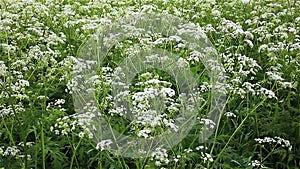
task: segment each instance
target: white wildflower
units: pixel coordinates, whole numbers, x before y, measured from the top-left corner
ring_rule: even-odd
[[[103,140],[97,144],[96,149],[100,150],[99,149],[101,150],[99,151],[103,151],[109,147],[109,145],[113,143],[110,139],[106,140]]]

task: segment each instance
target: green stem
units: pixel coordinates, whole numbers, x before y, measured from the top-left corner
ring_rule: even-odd
[[[9,137],[10,141],[11,144],[14,145],[15,145],[15,144],[12,133],[11,132],[8,128],[6,123],[4,119],[2,119],[4,125]]]
[[[74,146],[74,150],[71,160],[70,169],[74,168],[73,167],[74,160],[76,155],[77,150],[79,147],[81,143],[82,139],[81,137],[77,145],[76,146],[75,148]]]
[[[211,149],[210,153],[211,155],[213,151],[216,144],[217,136],[219,129],[219,125],[221,118],[221,116],[218,120],[217,125],[216,123],[217,127],[214,135],[214,142]],[[227,99],[225,104],[224,104],[225,106],[228,102],[230,98],[230,95]],[[222,112],[220,113],[224,113],[223,112],[225,108],[225,107],[224,105]]]
[[[263,158],[261,162],[265,161],[268,157],[272,155],[272,154],[275,150],[277,145],[279,144],[277,143],[268,154],[268,155]]]
[[[45,160],[45,144],[43,126],[43,120],[41,120],[41,142],[42,156],[42,163],[43,169],[47,169],[46,168],[45,165],[46,167]]]
[[[98,167],[98,169],[102,169],[103,168],[102,165],[102,160],[103,158],[102,153],[99,153]]]
[[[233,138],[242,127],[244,123],[245,123],[249,116],[251,114],[260,106],[263,104],[266,99],[265,97],[251,112],[247,113],[246,117],[244,118],[240,124],[236,129],[233,134],[232,134],[227,142],[221,151],[218,155],[216,159],[213,164],[214,164],[218,161],[225,150]]]
[[[35,169],[38,169],[38,163],[37,165],[38,159],[37,161],[38,157],[38,146],[36,146],[35,149],[35,161],[34,159],[35,163]],[[38,143],[38,136],[37,131],[35,127],[36,126],[33,126],[33,130],[35,137],[35,142]]]

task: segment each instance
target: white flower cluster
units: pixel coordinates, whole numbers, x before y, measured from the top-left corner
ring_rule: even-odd
[[[265,137],[261,139],[262,138],[257,138],[254,140],[260,144],[268,143],[269,144],[274,144],[279,145],[284,148],[288,148],[289,152],[290,151],[292,150],[292,146],[289,140],[287,140],[277,136],[273,137],[275,138],[267,137]]]
[[[87,127],[88,121],[98,115],[107,114],[116,118],[127,116],[129,112],[126,106],[119,106],[118,102],[127,99],[134,107],[131,112],[133,119],[133,132],[139,137],[150,138],[158,127],[170,129],[176,132],[178,128],[173,117],[179,113],[180,107],[178,96],[184,95],[175,90],[171,83],[161,79],[148,72],[141,75],[138,83],[132,86],[116,81],[119,77],[114,76],[114,72],[121,71],[118,75],[123,77],[122,70],[118,70],[112,62],[101,67],[101,74],[92,76],[85,79],[81,73],[99,63],[89,60],[85,61],[76,58],[79,45],[100,28],[110,25],[115,20],[126,14],[133,14],[137,10],[132,1],[113,1],[107,0],[87,2],[64,2],[52,0],[39,1],[31,0],[9,0],[0,2],[0,107],[0,117],[3,122],[22,129],[28,119],[19,123],[15,117],[35,106],[37,110],[46,108],[49,113],[66,110],[62,107],[69,106],[59,90],[66,85],[66,94],[73,94],[77,91],[98,91],[100,100],[99,105],[87,103],[81,113],[59,118],[50,130],[59,135],[65,135],[79,131],[78,136],[85,137],[82,128],[86,130],[89,138],[93,138],[92,130],[96,126]],[[281,89],[297,89],[299,84],[300,65],[299,56],[300,47],[299,24],[300,19],[299,12],[300,1],[294,1],[290,4],[281,3],[274,0],[269,0],[264,2],[251,0],[238,0],[230,2],[218,2],[214,0],[193,0],[189,3],[179,0],[170,2],[166,0],[158,1],[159,5],[147,0],[142,3],[138,10],[147,13],[171,13],[184,19],[194,21],[198,24],[188,23],[178,26],[175,31],[175,35],[167,36],[160,34],[154,34],[126,23],[121,27],[127,40],[116,45],[115,49],[120,51],[122,56],[135,56],[142,49],[151,49],[159,47],[184,54],[177,59],[179,67],[183,68],[200,66],[206,53],[197,49],[196,44],[186,42],[187,38],[192,37],[203,41],[204,32],[208,34],[221,56],[220,60],[224,65],[226,73],[227,86],[217,86],[224,93],[231,94],[243,100],[249,95],[257,100],[264,96],[270,99],[276,99],[285,100],[286,95],[281,93]],[[0,156],[5,157],[25,158],[21,152],[23,146],[31,147],[30,143],[22,143],[17,146],[0,147]],[[289,141],[279,137],[254,139],[260,144],[275,144],[291,150],[292,146]],[[164,150],[157,150],[161,152],[152,157],[158,167],[168,163],[168,153]],[[169,56],[150,55],[145,62],[162,61],[170,60]],[[104,40],[107,46],[112,46],[113,42],[124,35],[113,33]],[[111,95],[111,85],[116,83],[126,89],[115,96]],[[97,148],[103,151],[112,144],[111,140],[104,140],[97,144]],[[200,87],[199,95],[212,89],[211,85],[204,82]],[[204,161],[208,162],[213,160],[210,154],[202,152],[198,153]],[[201,119],[200,123],[213,128],[217,125],[208,119]],[[208,66],[215,70],[220,70],[220,66],[211,61],[207,61]],[[250,165],[254,167],[262,167],[261,161],[252,161]],[[235,117],[239,115],[228,111],[224,115],[228,117]],[[84,79],[88,83],[93,85],[86,88],[82,86]],[[153,105],[167,108],[159,112]],[[115,58],[114,54],[109,52],[106,58]],[[295,92],[290,92],[288,97],[293,98]],[[193,149],[186,149],[185,153],[192,153]],[[187,102],[192,103],[196,100],[192,98]],[[175,162],[182,157],[177,155]],[[14,137],[19,137],[19,133],[15,133]],[[202,24],[205,32],[200,30]],[[131,45],[138,42],[142,45]],[[195,149],[204,149],[200,146]],[[251,9],[249,13],[244,10]],[[4,135],[8,133],[3,129]],[[204,102],[204,98],[198,97]]]
[[[7,67],[2,60],[1,62],[0,60],[0,77],[5,77],[6,76],[8,72],[7,71],[8,68]],[[0,82],[3,83],[2,80]]]
[[[28,155],[24,155],[24,151],[23,153],[22,150],[24,147],[26,144],[27,149],[28,148],[34,145],[34,143],[32,142],[28,142],[24,144],[23,142],[21,142],[17,145],[19,146],[0,146],[0,156],[5,157],[11,157],[16,159],[20,159],[27,158],[27,160],[31,160],[31,155],[27,154]]]
[[[150,133],[151,133],[151,130],[149,129],[144,129],[140,130],[137,134],[138,137],[141,137],[148,138]]]
[[[17,103],[17,104],[12,106],[10,105],[5,104],[1,105],[0,106],[0,115],[1,119],[3,117],[16,115],[25,111],[25,110],[22,104],[21,103]]]
[[[0,152],[0,154],[3,156],[9,156],[16,157],[21,151],[15,146],[11,147],[7,147],[4,152],[3,147],[4,149],[3,145],[0,149],[1,154]]]
[[[227,112],[223,114],[227,117],[234,117],[235,119],[236,115],[234,113],[230,112]]]
[[[51,110],[49,109],[54,107],[59,108],[59,110],[63,112],[64,111],[66,110],[62,107],[65,103],[65,100],[63,99],[57,99],[53,102],[49,102],[47,105],[46,109],[47,111]],[[46,98],[47,100],[47,97],[43,96],[39,96],[38,95],[39,99],[43,99]]]
[[[214,129],[216,125],[215,122],[210,119],[206,119],[202,118],[201,120],[200,118],[200,124],[205,124],[203,125],[210,127],[208,128]]]
[[[158,166],[160,166],[164,164],[167,164],[171,161],[168,158],[168,154],[166,149],[158,148],[153,152],[152,153],[150,159],[151,161],[155,161],[155,165]]]
[[[282,74],[280,70],[282,66],[283,65],[277,64],[277,66],[272,66],[268,69],[271,71],[267,71],[266,74],[270,79],[271,80],[277,83],[284,88],[294,88],[294,85],[290,82],[284,81],[286,80],[282,77],[283,73]]]
[[[114,84],[119,86],[125,90],[115,94],[117,96],[106,95],[105,100],[108,104],[108,113],[112,116],[116,115],[121,116],[127,115],[131,117],[131,124],[136,127],[133,127],[131,132],[136,133],[137,136],[147,138],[151,136],[156,126],[171,128],[174,132],[178,130],[178,126],[175,124],[173,119],[169,118],[168,113],[175,114],[179,111],[179,105],[174,98],[176,93],[171,87],[172,83],[160,79],[160,76],[150,72],[146,72],[139,75],[139,81],[134,84],[133,87],[140,89],[135,92],[130,91],[127,85],[123,84],[123,82],[113,82]],[[116,80],[121,79],[115,75],[123,76],[121,71],[117,67],[116,71],[120,72],[121,74],[115,72],[113,76],[111,71],[107,71],[103,73],[104,81],[111,81],[112,75]],[[130,99],[130,104],[134,105],[130,109],[130,113],[128,112],[128,108],[124,107],[123,102]],[[163,107],[166,107],[166,110],[170,113],[164,112]],[[136,126],[139,126],[140,129],[137,129]]]
[[[259,168],[267,168],[269,167],[265,167],[262,163],[261,165],[261,162],[257,160],[252,160],[254,161],[251,161],[248,165],[252,167]]]
[[[209,162],[213,162],[214,161],[211,155],[207,153],[201,152],[200,151],[201,155],[201,158],[204,162],[205,163],[209,161]]]
[[[140,82],[136,84],[136,86],[144,88],[142,91],[132,94],[132,103],[134,106],[132,113],[135,117],[133,122],[135,123],[153,127],[160,126],[163,124],[171,128],[176,131],[177,127],[171,119],[167,119],[167,115],[163,112],[157,112],[162,110],[156,108],[156,107],[160,108],[162,106],[166,106],[169,111],[173,113],[178,112],[179,108],[179,104],[171,97],[175,97],[175,91],[170,87],[172,84],[166,81],[158,80],[160,79],[153,78],[153,74],[151,79],[150,78],[145,81]],[[141,75],[145,77],[147,75]],[[155,99],[160,99],[158,100]]]
[[[67,135],[74,131],[78,125],[78,122],[73,120],[71,117],[67,116],[66,116],[62,118],[58,118],[57,121],[57,123],[50,127],[50,131],[53,132],[58,135]]]
[[[109,148],[110,144],[114,143],[109,139],[107,140],[103,140],[97,144],[96,149],[101,150],[99,151],[104,151],[104,150]]]
[[[54,125],[50,127],[50,131],[53,132],[58,135],[68,135],[75,131],[76,129],[79,130],[78,135],[80,137],[84,137],[86,133],[89,138],[93,138],[95,136],[94,135],[90,129],[95,127],[89,121],[97,115],[101,115],[98,111],[98,107],[92,106],[92,104],[87,102],[85,107],[83,107],[83,112],[70,115],[62,117],[57,119],[55,124]]]

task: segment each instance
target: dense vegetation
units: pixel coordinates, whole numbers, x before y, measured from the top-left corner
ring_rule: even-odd
[[[228,168],[300,168],[300,1],[294,0],[141,0],[97,0],[89,2],[84,0],[0,0],[0,167],[7,169],[32,168],[40,169],[91,168],[117,169],[122,168]],[[196,36],[198,28],[202,29],[218,53],[219,59],[225,69],[226,85],[222,87],[226,95],[226,104],[219,123],[214,123],[204,118],[210,110],[210,93],[212,87],[204,70],[206,65],[201,61],[201,54],[187,48],[179,35],[175,37],[162,34],[143,35],[140,29],[122,23],[127,30],[123,32],[127,38],[111,48],[95,76],[90,77],[96,86],[97,106],[105,118],[116,130],[136,138],[147,138],[163,133],[168,130],[177,130],[174,120],[180,109],[179,96],[173,77],[160,70],[145,70],[134,77],[126,97],[133,101],[136,121],[128,121],[121,110],[114,108],[115,104],[111,97],[111,86],[119,65],[123,59],[133,55],[140,49],[157,47],[180,55],[178,60],[196,76],[200,94],[198,98],[204,106],[199,109],[194,127],[180,143],[168,150],[159,148],[148,157],[134,158],[121,156],[109,151],[112,140],[97,140],[95,134],[88,131],[85,115],[92,115],[88,105],[85,112],[78,113],[75,109],[72,94],[77,91],[76,72],[74,68],[80,62],[83,70],[94,63],[83,63],[80,59],[82,47],[93,34],[108,27],[125,16],[134,15],[138,13],[151,14],[166,13],[190,23],[182,31],[191,32],[191,36]],[[165,114],[154,114],[150,119],[148,98],[158,93],[167,99]],[[199,142],[201,126],[207,123],[216,127],[215,133],[204,142]]]

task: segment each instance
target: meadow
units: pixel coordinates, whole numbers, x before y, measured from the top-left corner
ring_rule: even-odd
[[[91,0],[0,0],[0,169],[165,169],[201,169],[206,168],[235,169],[256,169],[260,168],[289,169],[300,169],[300,1],[296,0]],[[111,131],[127,136],[117,144],[117,139]],[[146,141],[154,138],[159,138],[156,145],[151,145]],[[127,142],[129,138],[145,141],[141,143]],[[134,152],[137,145],[149,151]],[[217,84],[220,77],[223,85]],[[200,47],[192,46],[200,42]],[[156,16],[165,16],[158,20]],[[146,53],[155,51],[159,54]]]

